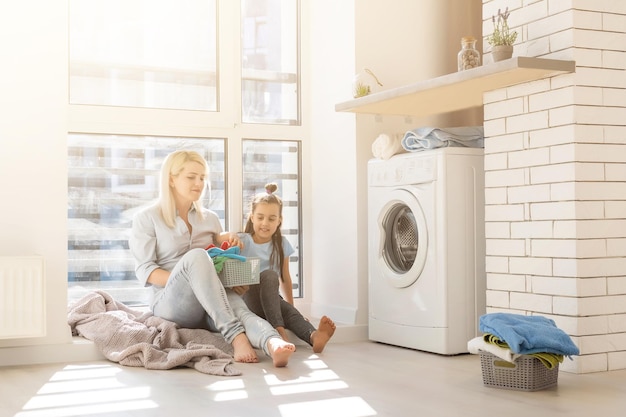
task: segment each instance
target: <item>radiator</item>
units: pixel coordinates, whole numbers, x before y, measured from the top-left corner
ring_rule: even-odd
[[[45,284],[44,273],[44,262],[43,257],[31,256],[21,256],[17,257],[0,257],[0,339],[43,337],[46,333]]]

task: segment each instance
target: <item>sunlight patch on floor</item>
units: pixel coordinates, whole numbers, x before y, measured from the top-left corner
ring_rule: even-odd
[[[52,408],[19,412],[13,417],[62,417],[85,416],[107,413],[120,412],[125,412],[135,410],[151,409],[159,407],[153,401],[147,400],[138,401],[111,403],[104,403],[82,406],[68,405],[70,406],[59,406]]]
[[[347,397],[343,398],[293,403],[280,405],[279,409],[282,417],[312,417],[340,415],[343,417],[362,417],[373,416],[377,414],[375,410],[371,407],[360,397]]]
[[[122,388],[125,386],[115,378],[111,377],[112,378],[100,378],[88,380],[77,380],[71,381],[53,382],[45,384],[38,392],[39,395],[51,394],[97,390],[118,388]]]
[[[265,376],[265,380],[268,385],[271,386],[290,384],[309,383],[314,382],[334,380],[338,380],[339,376],[335,372],[331,370],[316,370],[318,371],[313,371],[307,375],[299,377],[295,379],[286,380],[282,380],[276,375],[270,374]]]
[[[249,398],[247,391],[243,390],[234,390],[236,391],[231,391],[214,394],[213,400],[218,402],[225,401],[240,400]]]
[[[319,392],[328,392],[332,390],[340,390],[350,387],[316,355],[312,355],[304,364],[312,370],[308,375],[289,380],[281,380],[277,375],[267,374],[264,379],[270,388],[270,392],[275,396]],[[377,415],[375,411],[360,397],[348,397],[328,400],[322,400],[310,402],[290,403],[279,405],[280,412],[283,417],[295,417],[329,415],[337,415],[337,411],[341,410],[340,414],[344,417],[356,417]]]
[[[264,378],[266,383],[270,388],[270,392],[274,395],[283,395],[310,392],[324,391],[347,388],[347,384],[339,379],[338,375],[329,369],[327,365],[319,359],[305,361],[305,363],[312,371],[307,375],[299,377],[295,379],[283,380],[276,374],[269,373],[264,370],[265,375]],[[206,387],[208,390],[215,393],[213,400],[220,401],[238,400],[248,398],[245,388],[245,384],[243,379],[230,379],[228,380],[215,382]],[[317,358],[314,354],[312,357]]]
[[[216,392],[228,390],[243,389],[245,386],[243,379],[229,379],[215,382],[207,386],[207,389],[211,391],[218,391]]]
[[[214,393],[212,399],[219,402],[224,401],[228,401],[245,399],[249,396],[245,388],[245,384],[243,379],[228,379],[230,380],[219,381],[211,384],[206,388],[210,391]]]
[[[303,393],[318,392],[348,388],[348,386],[345,382],[341,381],[330,381],[328,382],[307,383],[303,384],[282,386],[278,387],[274,387],[270,390],[273,395],[283,395]]]
[[[320,359],[316,355],[312,355],[309,360],[306,360],[302,362],[311,369],[321,369],[328,368],[328,366]]]
[[[122,371],[115,366],[69,365],[61,371],[55,373],[41,388],[36,395],[30,399],[15,417],[72,416],[84,416],[106,412],[115,412],[156,408],[157,404],[149,399],[151,392],[150,387],[128,387],[117,380],[114,376]]]
[[[248,394],[245,388],[245,382],[241,379],[234,379],[232,380],[220,381],[207,386],[207,390],[214,392],[213,400],[218,401],[226,401],[239,400],[248,398]]]

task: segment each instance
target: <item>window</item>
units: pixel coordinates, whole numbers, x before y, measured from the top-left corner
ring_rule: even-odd
[[[182,1],[156,0],[70,0],[70,104],[82,104],[217,111],[218,98],[217,63],[217,19],[216,0],[188,0]]]
[[[298,81],[298,16],[297,2],[292,0],[242,0],[242,122],[247,123],[265,123],[294,125],[299,124]]]
[[[160,167],[164,158],[175,149],[192,149],[201,153],[209,163],[210,173],[210,193],[206,192],[204,205],[217,213],[225,227],[225,200],[224,139],[194,139],[82,134],[70,134],[68,140],[68,281],[70,301],[80,298],[85,291],[96,289],[106,290],[118,300],[131,304],[145,304],[151,295],[140,286],[135,276],[133,259],[129,251],[128,242],[133,215],[140,208],[155,201],[158,195]]]
[[[302,130],[299,119],[299,79],[298,0],[243,0],[239,1],[195,0],[69,0],[70,26],[68,176],[68,276],[70,301],[77,299],[86,291],[102,288],[116,299],[129,304],[144,304],[152,291],[138,286],[128,245],[132,216],[138,209],[156,199],[158,192],[158,173],[164,157],[175,149],[190,148],[200,151],[210,164],[210,195],[203,204],[218,213],[225,231],[243,230],[242,218],[249,208],[248,196],[270,181],[278,182],[285,203],[283,231],[296,250],[290,261],[295,297],[302,297],[300,196],[301,178],[300,169]],[[269,132],[260,123],[273,125]]]

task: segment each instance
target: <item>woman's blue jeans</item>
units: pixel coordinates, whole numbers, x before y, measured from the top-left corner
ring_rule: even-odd
[[[273,337],[280,337],[278,333],[269,323],[250,311],[241,297],[231,290],[224,288],[215,270],[212,260],[205,250],[198,248],[192,249],[183,256],[172,271],[165,287],[156,294],[152,307],[153,313],[157,316],[173,322],[184,328],[201,328],[221,333],[227,342],[231,343],[238,334],[245,332],[253,347],[262,349],[269,356],[267,345],[268,340]]]

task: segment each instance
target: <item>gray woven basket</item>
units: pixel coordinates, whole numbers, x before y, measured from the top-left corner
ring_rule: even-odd
[[[250,257],[243,261],[232,259],[228,259],[224,261],[222,271],[218,275],[224,287],[231,287],[258,284],[260,279],[260,259]]]
[[[522,355],[513,363],[505,361],[488,352],[479,351],[484,386],[515,390],[530,391],[536,391],[548,388],[557,385],[558,373],[558,364],[552,369],[547,368],[539,359],[529,355]]]

